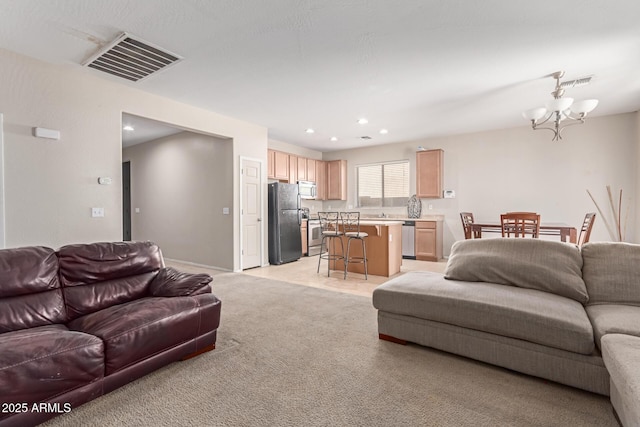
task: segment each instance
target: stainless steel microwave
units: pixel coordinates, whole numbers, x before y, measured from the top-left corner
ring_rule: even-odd
[[[315,182],[307,181],[298,181],[299,193],[301,199],[316,199],[316,186]]]

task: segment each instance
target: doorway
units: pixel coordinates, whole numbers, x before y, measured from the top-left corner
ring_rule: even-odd
[[[122,191],[123,199],[122,203],[123,207],[123,241],[132,241],[131,226],[131,165],[129,160],[122,163]]]
[[[241,158],[241,213],[240,217],[241,241],[241,269],[243,270],[261,266],[263,257],[264,227],[262,226],[263,222],[263,192],[262,169],[263,165],[262,161],[248,158]]]

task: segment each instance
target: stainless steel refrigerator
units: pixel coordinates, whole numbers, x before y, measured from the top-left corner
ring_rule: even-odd
[[[301,230],[300,232],[301,218],[300,200],[297,184],[272,183],[268,185],[268,221],[269,243],[269,263],[277,265],[298,260],[301,256],[302,251],[301,246]]]

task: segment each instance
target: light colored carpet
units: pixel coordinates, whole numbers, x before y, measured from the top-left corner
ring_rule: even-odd
[[[213,284],[214,293],[222,300],[222,321],[216,350],[185,362],[175,363],[48,422],[47,426],[452,426],[585,426],[589,425],[616,426],[608,398],[520,374],[416,345],[403,346],[378,340],[375,310],[370,298],[334,292],[239,274],[229,273],[215,276]]]

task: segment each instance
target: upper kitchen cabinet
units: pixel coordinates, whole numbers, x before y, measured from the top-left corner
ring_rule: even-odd
[[[442,198],[443,159],[444,153],[440,148],[434,150],[418,151],[416,154],[416,193],[418,198]]]
[[[290,154],[273,150],[268,149],[268,178],[283,181],[289,181],[290,171]]]
[[[269,149],[268,152],[268,178],[272,179],[273,178],[275,177],[275,167],[274,169],[275,163],[275,151]]]
[[[326,166],[327,174],[326,183],[327,181],[327,200],[347,200],[347,164],[346,160],[336,160],[332,161],[328,161]]]
[[[321,162],[311,159],[306,159],[306,180],[309,181],[313,182],[317,182],[318,178],[317,173],[317,164]]]
[[[298,163],[301,159],[300,160],[297,156],[289,154],[289,175],[288,182],[292,184],[296,184],[299,179],[298,176]]]
[[[307,181],[307,159],[300,156],[297,160],[297,180],[302,181]]]
[[[327,200],[327,162],[318,160],[314,161],[314,168],[316,187],[316,200]]]
[[[289,176],[289,154],[283,152],[275,151],[274,158],[274,178],[281,180],[288,180]]]

